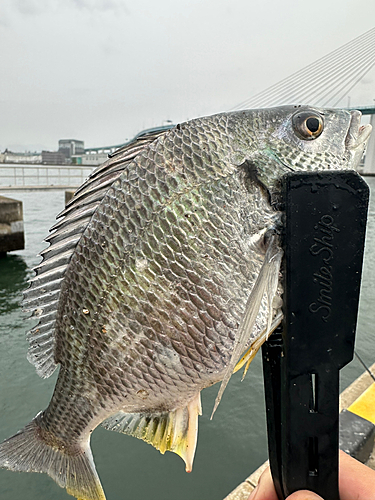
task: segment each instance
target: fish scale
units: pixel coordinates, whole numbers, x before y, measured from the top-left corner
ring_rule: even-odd
[[[48,239],[50,247],[43,252],[43,260],[26,295],[26,302],[41,321],[29,334],[29,358],[41,376],[48,376],[60,365],[56,387],[49,406],[21,431],[0,445],[0,465],[15,470],[46,472],[71,494],[82,500],[105,500],[90,449],[90,435],[97,425],[143,439],[161,451],[172,450],[184,459],[187,471],[191,470],[196,444],[201,390],[222,380],[215,408],[241,354],[248,349],[239,364],[249,363],[257,350],[281,319],[279,273],[282,254],[278,241],[283,215],[275,209],[281,176],[294,169],[354,168],[368,136],[368,130],[358,130],[358,116],[344,111],[291,107],[267,110],[252,110],[201,118],[135,140],[119,150],[90,176],[61,214]],[[315,117],[322,126],[321,136],[300,138],[306,130],[296,129],[294,117],[301,122],[306,113]]]
[[[65,287],[70,290],[69,297],[66,302],[65,311],[71,310],[78,311],[77,302],[81,304],[83,303],[88,310],[97,312],[95,319],[96,324],[106,320],[101,320],[101,316],[106,318],[110,315],[120,306],[116,298],[121,290],[121,288],[125,289],[128,296],[136,299],[143,292],[147,301],[148,283],[144,274],[139,274],[134,276],[135,264],[136,259],[148,259],[153,260],[150,254],[151,244],[145,252],[147,242],[147,232],[144,232],[144,237],[138,233],[153,220],[153,224],[161,229],[164,237],[165,245],[159,245],[158,251],[154,253],[156,257],[154,262],[158,263],[157,256],[161,254],[166,259],[162,262],[169,264],[169,272],[165,272],[153,284],[159,297],[169,297],[172,302],[175,301],[174,308],[178,310],[181,306],[182,301],[187,301],[191,304],[194,304],[194,299],[191,294],[193,289],[198,300],[194,309],[190,311],[190,316],[197,316],[200,310],[205,310],[217,324],[213,327],[223,345],[222,353],[228,350],[227,334],[220,321],[221,316],[229,316],[233,314],[234,305],[232,302],[230,308],[219,307],[220,302],[223,302],[223,295],[233,287],[229,287],[224,283],[216,296],[211,296],[210,301],[205,297],[201,298],[195,284],[186,279],[181,281],[181,273],[186,275],[186,271],[189,267],[186,262],[178,268],[178,261],[171,259],[172,255],[185,254],[181,250],[181,244],[180,240],[183,239],[184,244],[189,247],[188,252],[192,253],[191,244],[191,240],[188,240],[188,233],[184,231],[180,228],[176,214],[177,211],[172,210],[170,205],[161,215],[159,225],[155,221],[155,215],[157,208],[154,203],[147,211],[147,205],[142,215],[137,207],[132,210],[129,206],[129,199],[139,200],[143,207],[145,207],[142,197],[145,193],[145,183],[137,181],[144,175],[145,169],[135,165],[134,170],[136,170],[135,185],[131,190],[128,185],[128,179],[133,177],[130,169],[127,170],[125,179],[121,178],[116,185],[112,186],[111,191],[107,195],[110,202],[106,204],[104,199],[101,206],[96,212],[94,219],[87,230],[87,238],[83,238],[77,248],[71,263],[70,268],[65,278]],[[106,233],[106,240],[113,243],[117,240],[108,235],[116,221],[115,216],[115,210],[118,218],[124,218],[118,222],[121,227],[127,227],[126,220],[132,221],[136,232],[132,233],[132,239],[138,242],[137,255],[129,256],[128,261],[124,264],[121,260],[118,266],[121,270],[122,267],[131,270],[129,274],[124,273],[117,287],[115,284],[118,276],[115,274],[111,284],[106,283],[104,284],[99,273],[100,283],[108,295],[109,307],[93,304],[87,298],[87,290],[91,286],[84,282],[82,290],[76,289],[74,294],[71,293],[72,287],[69,282],[74,282],[75,288],[80,280],[80,276],[84,275],[87,280],[91,275],[97,283],[98,272],[92,264],[95,259],[88,258],[84,254],[85,242],[90,240],[90,231],[95,232],[100,234],[100,229],[95,228],[94,223],[100,226]],[[189,333],[189,327],[191,331],[192,326],[185,323],[182,330],[169,333],[170,326],[163,317],[158,327],[163,327],[163,323],[166,323],[162,331],[166,329],[167,335],[157,330],[155,321],[152,325],[145,314],[140,314],[142,311],[142,305],[131,300],[129,306],[136,321],[136,326],[138,334],[142,335],[142,329],[151,329],[154,333],[158,333],[156,340],[157,344],[164,344],[166,348],[173,349],[177,342],[186,348],[184,353],[187,358],[185,363],[190,368],[184,371],[186,376],[194,377],[191,381],[194,393],[196,392],[196,380],[201,378],[200,370],[196,368],[202,368],[205,364],[205,358],[209,359],[211,364],[210,350],[208,350],[204,343],[200,345],[201,352],[205,351],[205,356],[200,355],[198,351],[195,347],[195,343]],[[210,236],[206,229],[205,238],[201,242],[199,238],[193,238],[197,240],[195,244],[197,248],[201,247],[201,253],[207,252],[207,244],[216,249],[217,259],[221,254],[221,261],[223,261],[223,249],[231,248],[230,239],[234,236],[228,232],[225,227],[222,229],[223,223],[215,213],[215,221],[212,225],[212,229],[215,233],[214,237]],[[243,253],[238,251],[238,254],[224,254],[226,258],[227,262],[222,264],[224,276],[236,270],[239,262],[243,259]],[[129,375],[129,379],[133,384],[135,395],[134,402],[129,402],[130,405],[134,405],[132,409],[137,411],[141,411],[145,409],[145,404],[143,401],[139,402],[140,398],[136,396],[137,391],[140,390],[139,379],[139,374],[134,375],[134,369]],[[161,392],[157,401],[155,401],[155,407],[166,404],[166,398],[170,399],[172,405],[176,406],[176,397],[178,397],[178,389],[172,393],[170,387],[165,382],[165,392]],[[198,182],[202,182],[198,177],[195,169],[186,181],[186,177],[190,171],[188,168],[184,172],[184,187],[183,192],[177,200],[184,196],[189,202],[189,193],[185,194],[187,182],[195,189]],[[228,356],[220,358],[220,362],[216,366],[216,371],[210,368],[214,373],[209,375],[209,381],[205,380],[205,385],[215,383],[218,378],[218,373],[225,365]],[[197,205],[201,207],[208,204],[206,201],[210,202],[210,210],[206,210],[208,220],[210,219],[210,215],[214,209],[222,204],[216,199],[210,201],[207,197],[204,199],[199,199]],[[104,261],[111,262],[112,259],[106,259],[107,254],[113,253],[117,255],[121,253],[118,246],[107,243],[104,253],[101,258]],[[105,326],[109,336],[111,331],[128,331],[128,325],[114,320],[112,327]],[[243,288],[243,294],[242,307],[244,306],[245,298],[249,290],[248,284],[249,280],[243,277],[241,282],[236,285],[235,290]],[[75,331],[84,332],[88,329],[87,322],[89,318],[84,316],[78,316],[82,320],[75,325]],[[151,162],[156,159],[156,167],[158,158],[162,158],[162,154],[156,148],[151,153],[151,159],[141,158],[140,163],[147,161]],[[125,374],[130,364],[130,356],[126,357],[122,363],[117,357],[116,363],[120,365]],[[168,305],[163,301],[152,304],[151,309],[155,311],[168,309]],[[154,172],[159,181],[166,180],[167,185],[165,169],[162,170],[155,168]],[[221,198],[225,198],[225,193],[229,190],[230,194],[233,195],[227,182],[224,186],[219,186]],[[101,350],[101,363],[107,363],[111,366],[110,361],[104,360],[104,353],[108,347],[104,345]],[[178,280],[179,287],[171,295],[169,286]],[[175,197],[179,193],[176,189],[179,184],[178,179],[173,193],[168,190],[169,197]],[[138,347],[134,357],[138,357],[140,363],[142,366],[142,353]],[[192,226],[186,225],[189,222],[183,217],[183,226],[192,233]],[[69,352],[68,348],[62,344],[58,349],[59,353]],[[209,168],[204,171],[203,181],[211,180],[208,176]],[[220,265],[221,262],[211,259],[211,267]],[[256,274],[261,264],[260,258],[257,266],[254,267],[253,275]],[[178,336],[178,341],[170,342],[169,336]],[[240,179],[236,179],[234,186],[239,191]],[[121,207],[122,193],[127,193],[126,199]],[[224,281],[217,272],[215,273],[216,281]],[[217,240],[216,235],[221,229],[222,237]],[[158,198],[166,192],[166,188],[162,188]],[[98,365],[98,359],[92,359],[92,365]],[[202,226],[207,227],[209,221],[203,221]],[[190,261],[190,269],[194,270],[194,263]],[[240,196],[247,195],[242,188]],[[63,365],[65,360],[58,358],[58,361]],[[126,303],[126,297],[122,296],[122,303]],[[233,220],[226,224],[233,227]],[[148,349],[155,351],[151,343]],[[190,167],[190,157],[188,157],[187,165]],[[109,290],[112,284],[114,289],[111,293]],[[75,261],[78,269],[74,272]],[[155,372],[152,372],[150,376],[155,377]],[[210,192],[212,196],[212,185],[210,185]],[[99,265],[103,273],[103,267],[101,263]],[[127,240],[121,242],[126,246]],[[99,314],[102,306],[105,309]],[[148,171],[154,170],[152,165]],[[197,249],[194,249],[193,253],[197,254]],[[68,345],[71,345],[70,340],[68,337]],[[158,146],[161,150],[164,144]],[[200,265],[198,264],[199,275],[200,273]],[[172,373],[176,369],[172,366]],[[182,383],[186,385],[186,378]],[[123,342],[127,344],[126,337]],[[122,259],[126,259],[124,253]],[[209,236],[210,240],[205,241]],[[205,308],[205,301],[208,307]],[[154,390],[151,386],[149,390]],[[137,409],[137,404],[141,405]],[[69,277],[72,272],[72,278]],[[113,273],[117,272],[112,269]],[[171,146],[167,144],[167,148]],[[217,248],[218,244],[221,248]],[[153,243],[155,246],[155,239]]]

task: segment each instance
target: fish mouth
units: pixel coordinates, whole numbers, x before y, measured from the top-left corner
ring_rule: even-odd
[[[351,119],[348,131],[346,136],[345,141],[346,148],[350,150],[354,150],[360,147],[364,147],[370,135],[373,127],[369,124],[360,126],[360,123],[362,114],[359,110],[350,111],[351,115]]]

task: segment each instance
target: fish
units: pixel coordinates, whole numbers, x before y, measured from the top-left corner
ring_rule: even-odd
[[[282,177],[290,172],[344,169],[357,169],[372,127],[360,126],[361,112],[303,106],[283,106],[276,108],[237,111],[193,119],[170,128],[141,135],[117,151],[91,174],[60,214],[46,239],[49,244],[25,294],[25,307],[39,323],[26,334],[29,344],[28,359],[41,377],[47,378],[59,367],[55,390],[47,409],[40,411],[30,423],[0,445],[0,466],[11,470],[46,473],[70,494],[81,500],[105,500],[105,494],[96,470],[90,446],[90,435],[100,423],[107,429],[140,438],[161,451],[175,451],[185,462],[186,470],[191,471],[197,442],[198,418],[202,411],[200,393],[205,388],[221,381],[214,412],[233,372],[243,365],[247,369],[256,352],[282,319],[281,263],[283,254],[280,242],[283,220],[278,199]]]

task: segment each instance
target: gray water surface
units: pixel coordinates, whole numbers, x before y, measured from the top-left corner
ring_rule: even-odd
[[[245,380],[241,383],[241,373],[233,376],[213,420],[209,420],[218,386],[205,389],[202,394],[203,414],[199,419],[199,435],[196,456],[192,473],[186,474],[183,462],[177,455],[167,452],[164,456],[143,441],[98,427],[93,434],[92,445],[96,465],[108,500],[136,499],[169,500],[221,500],[267,458],[266,428],[261,361],[259,354],[254,361]],[[32,273],[30,269],[41,260],[35,255],[47,246],[42,241],[47,235],[56,215],[64,207],[64,191],[59,191],[1,193],[23,201],[26,233],[26,250],[12,253],[0,261],[0,440],[7,438],[25,425],[40,411],[46,408],[54,388],[57,374],[44,381],[36,375],[34,367],[26,361],[27,344],[24,332],[33,325],[24,319],[20,305],[22,294]],[[356,346],[361,356],[368,365],[375,361],[374,323],[375,313],[375,195],[370,206]],[[27,474],[0,470],[0,500],[67,500],[72,498],[45,474]],[[355,360],[341,371],[342,389],[350,384],[364,369]],[[366,178],[367,182],[375,194],[375,178]]]

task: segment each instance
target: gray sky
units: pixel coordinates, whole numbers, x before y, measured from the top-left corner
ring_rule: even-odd
[[[74,138],[84,140],[86,147],[118,144],[145,128],[159,125],[168,119],[174,122],[231,109],[242,101],[326,54],[373,27],[375,23],[375,0],[297,0],[26,0],[0,0],[0,50],[1,64],[0,87],[0,149],[23,150],[57,149],[59,138]],[[372,104],[375,97],[375,73],[373,69],[351,94],[351,105]]]

